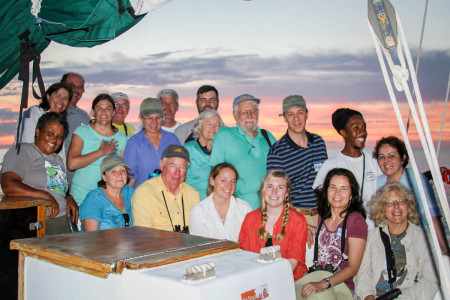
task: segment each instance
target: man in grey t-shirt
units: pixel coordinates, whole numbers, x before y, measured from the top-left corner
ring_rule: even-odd
[[[72,97],[69,102],[67,110],[67,119],[69,126],[69,131],[67,136],[64,142],[66,154],[67,154],[69,148],[72,135],[76,128],[80,126],[87,125],[89,124],[91,119],[87,112],[77,107],[77,104],[81,98],[85,90],[84,87],[85,81],[82,75],[74,72],[70,72],[63,75],[60,82],[65,83],[71,87],[72,93]],[[67,178],[70,185],[74,173],[67,169]]]

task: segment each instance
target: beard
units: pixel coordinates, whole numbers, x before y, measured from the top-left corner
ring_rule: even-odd
[[[257,129],[258,123],[257,119],[253,119],[249,118],[247,119],[238,121],[237,125],[241,128],[241,130],[245,132],[246,133],[255,131]],[[254,125],[250,128],[246,127],[245,124],[247,122],[253,122]]]

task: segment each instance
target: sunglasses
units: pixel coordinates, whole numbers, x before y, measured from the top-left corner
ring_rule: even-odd
[[[130,217],[128,213],[124,213],[126,214],[123,214],[123,216],[125,223],[125,227],[129,227],[130,225]]]

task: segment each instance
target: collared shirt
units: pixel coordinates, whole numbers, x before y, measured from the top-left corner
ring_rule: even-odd
[[[171,231],[175,228],[175,225],[180,225],[182,229],[184,225],[189,226],[190,222],[190,213],[193,206],[200,201],[199,194],[194,188],[183,182],[180,186],[180,191],[177,195],[173,195],[165,186],[161,176],[159,176],[146,181],[140,185],[134,192],[132,200],[132,212],[134,225],[147,227]],[[184,221],[183,218],[183,204],[184,206]]]
[[[307,268],[305,264],[305,258],[307,231],[307,224],[305,218],[299,213],[292,209],[289,212],[289,218],[286,225],[284,238],[280,241],[275,238],[282,229],[283,210],[273,228],[273,237],[272,241],[273,245],[280,245],[281,257],[288,259],[294,259],[298,261],[298,265],[293,274],[295,281],[299,279],[307,272]],[[257,232],[262,224],[261,210],[257,209],[247,214],[242,225],[239,237],[239,241],[241,244],[241,249],[248,251],[259,253],[261,248],[265,248],[265,242],[259,238]]]
[[[173,144],[179,145],[179,142],[177,138],[174,134],[161,130],[161,139],[157,150],[152,145],[146,135],[144,130],[141,130],[128,140],[123,157],[126,164],[130,167],[133,174],[132,177],[136,179],[135,188],[144,182],[149,179],[149,173],[153,173],[154,170],[160,168],[160,162],[163,151],[170,145]]]
[[[177,137],[182,145],[184,145],[186,143],[186,139],[191,135],[195,124],[196,119],[195,119],[181,125],[177,128],[176,129],[174,133]]]
[[[128,123],[124,122],[124,124],[120,125],[113,123],[112,124],[113,126],[119,130],[119,132],[123,133],[124,134],[129,138],[135,134],[135,130],[134,126]]]
[[[285,171],[288,175],[292,184],[290,193],[291,203],[296,207],[306,209],[317,207],[317,196],[312,186],[319,170],[323,162],[328,159],[325,142],[320,136],[312,133],[306,132],[307,140],[307,147],[303,148],[296,144],[287,133],[271,147],[267,159],[267,171],[279,169]]]
[[[230,200],[230,204],[225,218],[225,222],[223,223],[215,207],[213,200],[213,192],[212,194],[194,206],[191,212],[190,219],[190,233],[194,235],[204,236],[205,237],[219,239],[225,239],[237,242],[242,223],[247,213],[251,211],[251,207],[248,203],[241,199],[231,196]]]
[[[211,157],[210,162],[210,167],[220,163],[225,162],[231,163],[237,169],[239,176],[236,187],[235,195],[240,198],[246,201],[251,205],[253,209],[260,207],[260,202],[258,192],[262,179],[266,172],[266,163],[267,157],[270,147],[266,140],[261,133],[261,129],[257,128],[258,134],[253,138],[248,135],[238,126],[234,127],[223,127],[217,132],[213,140]],[[267,132],[272,145],[276,140],[270,132]]]

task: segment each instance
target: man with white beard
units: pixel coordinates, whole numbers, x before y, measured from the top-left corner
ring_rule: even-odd
[[[263,177],[266,172],[266,167],[267,155],[271,146],[276,140],[271,133],[258,127],[259,107],[260,100],[248,94],[244,94],[235,98],[233,102],[233,114],[237,123],[237,127],[222,127],[216,134],[213,141],[210,165],[214,166],[219,163],[226,162],[233,164],[238,172],[238,180],[236,186],[235,196],[246,201],[251,205],[253,209],[260,207],[260,202],[258,192]]]

